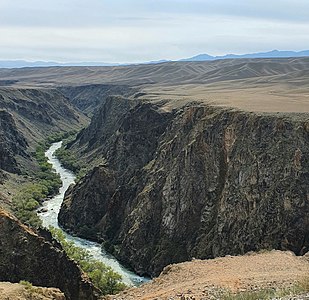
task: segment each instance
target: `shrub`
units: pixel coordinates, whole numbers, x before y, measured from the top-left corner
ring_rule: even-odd
[[[58,135],[56,135],[51,138],[48,138],[48,140],[39,144],[34,155],[38,163],[40,170],[35,175],[34,182],[23,185],[20,190],[13,199],[13,209],[17,218],[22,222],[32,227],[37,228],[41,226],[42,222],[37,215],[35,211],[46,197],[56,194],[59,190],[62,184],[59,174],[56,174],[52,169],[52,165],[48,163],[48,159],[45,156],[45,151],[47,150],[51,143]]]
[[[126,285],[121,282],[122,276],[114,271],[113,271],[111,267],[107,266],[103,263],[92,258],[92,257],[88,251],[77,246],[71,241],[66,240],[64,233],[59,229],[54,228],[50,226],[50,230],[53,236],[62,246],[65,251],[69,257],[76,261],[81,267],[83,271],[87,273],[89,277],[92,281],[95,286],[100,290],[103,295],[110,294],[114,294],[119,292],[125,289]]]
[[[46,187],[41,184],[37,183],[30,183],[23,186],[20,190],[13,198],[13,208],[15,212],[16,217],[22,222],[30,226],[37,228],[43,224],[40,219],[37,215],[35,211],[39,206],[41,200],[46,194]]]
[[[252,292],[243,292],[236,294],[229,294],[222,297],[223,300],[253,300],[272,299],[275,295],[275,291],[271,289],[267,289],[267,290],[256,291]]]
[[[63,147],[62,147],[57,150],[56,150],[55,154],[57,157],[61,162],[64,167],[74,172],[78,172],[81,168],[81,165],[79,164],[75,155],[68,150]]]
[[[74,153],[64,147],[66,146],[64,144],[62,147],[57,150],[56,150],[55,154],[56,156],[64,167],[70,170],[75,173],[77,182],[80,178],[81,178],[86,175],[86,174],[89,170],[89,167],[88,167],[77,159]]]
[[[24,280],[22,280],[18,283],[24,286],[28,289],[31,289],[33,287],[32,283],[29,282]]]
[[[276,288],[268,289],[264,289],[257,291],[251,291],[236,293],[238,294],[227,293],[221,298],[224,300],[252,300],[275,299],[280,299],[287,296],[291,297],[299,295],[302,293],[307,292],[309,291],[309,278],[305,278],[291,286],[284,288],[274,289]]]

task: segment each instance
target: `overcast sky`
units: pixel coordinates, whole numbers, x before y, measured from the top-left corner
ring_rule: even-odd
[[[40,60],[50,60],[64,62],[72,61],[129,62],[137,62],[164,59],[175,59],[184,58],[203,53],[214,55],[233,53],[237,54],[273,50],[304,50],[309,48],[309,0],[153,0],[0,0],[0,60],[13,59]]]

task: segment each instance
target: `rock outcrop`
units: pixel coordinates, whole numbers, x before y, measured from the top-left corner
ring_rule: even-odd
[[[158,275],[163,267],[171,263],[197,258],[209,258],[230,254],[241,254],[249,251],[267,248],[288,249],[300,255],[309,250],[309,185],[309,122],[307,114],[258,114],[202,105],[192,104],[167,112],[152,104],[141,103],[127,109],[125,114],[110,113],[106,106],[95,116],[89,128],[80,134],[72,149],[83,149],[80,153],[81,157],[91,160],[91,155],[104,157],[105,164],[97,167],[68,192],[60,212],[59,220],[64,227],[82,236],[88,228],[119,259],[132,267],[140,274]],[[117,120],[117,126],[111,127],[110,119]]]
[[[59,288],[65,295],[67,299],[76,300],[86,300],[97,299],[96,291],[89,279],[80,269],[75,262],[69,259],[57,242],[51,239],[47,240],[19,222],[13,217],[3,210],[0,210],[0,281],[18,282],[21,280],[26,280],[37,286],[54,287]]]

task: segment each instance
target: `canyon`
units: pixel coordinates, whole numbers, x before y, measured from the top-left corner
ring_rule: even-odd
[[[119,260],[141,275],[158,276],[167,265],[194,259],[206,259],[228,255],[236,255],[263,249],[291,250],[299,256],[309,251],[309,188],[308,184],[309,174],[309,58],[285,58],[281,59],[245,59],[204,62],[175,62],[158,64],[114,67],[59,67],[12,69],[0,69],[0,125],[1,147],[0,178],[3,182],[0,192],[1,205],[10,210],[11,181],[33,173],[37,168],[31,155],[38,141],[55,131],[62,132],[81,129],[74,140],[67,145],[67,150],[88,168],[88,173],[67,191],[59,216],[60,224],[72,233],[90,238],[98,241]]]

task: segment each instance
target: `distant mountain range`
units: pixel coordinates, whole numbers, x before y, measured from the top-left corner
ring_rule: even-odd
[[[230,59],[251,58],[277,58],[298,57],[304,57],[309,56],[309,50],[299,51],[300,52],[291,51],[287,51],[271,50],[273,51],[266,52],[262,52],[247,54],[237,55],[233,54],[229,54],[222,56],[213,56],[206,54],[201,54],[193,57],[180,60],[181,61],[209,61],[223,59]]]
[[[179,60],[177,61],[184,61],[188,62],[193,61],[209,61],[227,59],[253,58],[276,58],[299,57],[309,57],[309,50],[299,51],[300,52],[292,51],[285,51],[273,50],[268,52],[262,52],[246,54],[239,55],[233,54],[229,54],[221,56],[213,56],[206,54],[200,54],[192,57]],[[35,67],[40,67],[63,66],[111,66],[130,65],[133,63],[123,64],[112,63],[96,62],[74,62],[62,63],[50,61],[36,61],[32,62],[23,60],[0,60],[0,68],[12,68]],[[153,61],[141,63],[138,64],[157,64],[166,62],[170,62],[172,60],[160,60],[158,61]]]
[[[74,62],[63,63],[51,61],[34,61],[34,62],[23,60],[0,60],[0,68],[13,68],[34,67],[41,67],[62,66],[116,66],[121,64],[111,63],[91,62],[78,62],[80,63]]]

